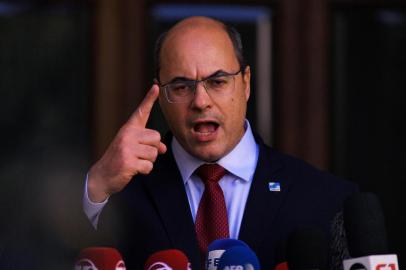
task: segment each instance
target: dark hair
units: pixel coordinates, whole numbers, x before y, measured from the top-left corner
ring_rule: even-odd
[[[234,50],[236,56],[239,63],[242,74],[244,74],[246,64],[243,53],[243,47],[240,34],[235,28],[220,21],[216,20],[221,24],[228,35],[232,43]],[[165,31],[158,38],[155,43],[154,54],[155,77],[160,82],[159,76],[160,68],[160,53],[164,42],[166,38],[169,31]]]

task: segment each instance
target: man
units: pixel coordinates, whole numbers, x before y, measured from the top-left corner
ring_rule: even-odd
[[[277,258],[278,245],[286,240],[294,229],[302,227],[318,227],[330,234],[331,220],[339,211],[346,196],[356,190],[354,185],[317,170],[299,160],[283,155],[263,144],[259,137],[254,136],[246,117],[247,102],[250,95],[250,68],[244,64],[241,42],[237,32],[219,21],[203,17],[192,17],[179,22],[157,42],[157,76],[156,81],[138,108],[118,133],[104,155],[89,171],[84,202],[85,212],[94,225],[112,237],[130,269],[141,269],[147,257],[158,250],[176,248],[184,251],[192,263],[192,269],[198,269],[207,247],[207,243],[221,236],[242,239],[255,251],[261,262],[263,269],[272,269],[276,263],[285,258]],[[157,98],[171,132],[162,143],[159,132],[145,128],[152,107]],[[215,163],[225,168],[225,172],[212,188],[199,172],[200,166],[206,163]],[[216,197],[216,203],[210,202],[210,196]],[[207,195],[212,190],[217,195]],[[212,218],[212,211],[218,217]]]

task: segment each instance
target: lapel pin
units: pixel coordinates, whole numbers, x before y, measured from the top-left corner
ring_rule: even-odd
[[[279,182],[269,182],[268,185],[270,191],[273,192],[280,192],[281,190],[281,186]]]

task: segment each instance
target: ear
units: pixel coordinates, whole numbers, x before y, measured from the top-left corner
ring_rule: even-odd
[[[250,66],[247,65],[245,68],[243,78],[244,88],[246,99],[247,102],[250,96],[250,81],[251,75],[250,70]]]

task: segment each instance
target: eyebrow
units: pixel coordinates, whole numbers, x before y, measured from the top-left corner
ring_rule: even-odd
[[[168,82],[162,85],[167,85],[172,83],[181,82],[195,81],[195,79],[188,78],[186,77],[179,76],[172,79]],[[232,74],[223,70],[218,70],[216,71],[208,76],[207,76],[201,79],[204,80],[214,77],[226,75],[228,75]],[[200,79],[199,81],[201,81]]]

